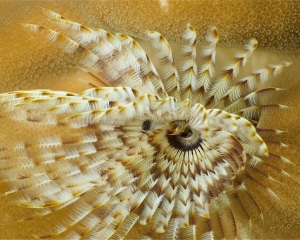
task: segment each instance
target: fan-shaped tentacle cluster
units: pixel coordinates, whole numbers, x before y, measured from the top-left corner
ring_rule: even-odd
[[[202,52],[203,63],[198,70],[196,54],[196,31],[188,24],[183,36],[183,50],[184,60],[177,71],[170,45],[160,33],[149,30],[148,34],[164,74],[159,75],[153,63],[137,42],[125,34],[112,34],[101,29],[84,27],[48,10],[43,11],[61,31],[57,31],[41,26],[29,24],[24,25],[34,32],[40,32],[64,51],[77,54],[80,64],[107,86],[91,88],[79,94],[46,90],[17,91],[0,95],[0,105],[3,117],[20,123],[58,130],[58,132],[29,139],[1,148],[0,174],[1,180],[11,185],[11,190],[5,194],[15,193],[21,196],[15,203],[28,208],[42,208],[37,214],[26,219],[43,216],[62,209],[69,205],[74,206],[66,219],[58,224],[54,232],[38,237],[50,237],[68,232],[68,237],[97,239],[122,238],[129,234],[135,224],[145,225],[141,236],[169,238],[175,239],[224,237],[231,238],[237,236],[235,216],[231,206],[236,199],[251,224],[250,214],[241,200],[247,198],[257,213],[261,214],[259,206],[240,176],[246,174],[255,184],[262,185],[260,181],[246,171],[249,166],[258,172],[260,164],[264,164],[263,158],[270,154],[266,144],[253,125],[258,119],[262,110],[269,107],[285,108],[278,104],[261,105],[259,96],[282,90],[278,88],[256,89],[259,83],[267,81],[270,75],[277,75],[280,70],[290,64],[272,65],[257,71],[238,81],[233,81],[258,45],[255,39],[250,40],[221,75],[217,75],[214,69],[217,44],[219,37],[216,27],[209,28],[206,38],[207,43]],[[288,163],[287,159],[270,152],[274,156]],[[263,185],[270,194],[275,194],[267,186]],[[226,212],[224,220],[218,210]],[[279,132],[279,130],[265,129],[270,132]]]

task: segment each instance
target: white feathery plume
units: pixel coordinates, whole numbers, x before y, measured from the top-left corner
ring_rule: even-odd
[[[207,31],[207,35],[205,37],[206,42],[210,45],[204,47],[202,51],[202,56],[205,60],[205,63],[200,67],[198,75],[198,79],[196,83],[196,94],[199,90],[200,94],[198,95],[202,95],[208,91],[211,84],[212,79],[215,75],[214,65],[215,63],[216,49],[217,43],[219,39],[218,29],[216,27],[212,27]],[[203,96],[199,99],[203,101]],[[203,88],[202,90],[200,89]]]
[[[259,70],[255,71],[251,75],[240,80],[239,81],[237,85],[231,88],[225,96],[229,96],[231,102],[233,102],[240,98],[241,96],[245,94],[244,92],[242,95],[242,91],[245,92],[245,90],[251,90],[255,88],[259,83],[263,83],[267,81],[268,79],[269,74],[272,73],[274,77],[279,70],[280,72],[282,68],[290,65],[290,63],[284,62],[283,64],[268,66],[270,67]]]
[[[152,62],[140,45],[133,39],[127,35],[122,33],[115,33],[116,36],[122,43],[124,45],[131,51],[138,61],[140,65],[140,76],[146,83],[149,79],[155,88],[157,94],[161,97],[165,97],[166,95],[165,88]]]
[[[244,47],[245,51],[244,53],[240,53],[236,54],[235,59],[236,60],[233,64],[226,67],[222,76],[212,87],[208,94],[209,97],[214,99],[216,101],[220,100],[230,85],[230,81],[236,77],[240,70],[245,64],[253,52],[257,47],[257,40],[255,39],[251,39]]]
[[[271,88],[264,88],[250,93],[243,97],[241,96],[237,97],[238,101],[237,99],[236,101],[228,99],[228,95],[223,99],[227,102],[230,102],[227,106],[223,108],[225,110],[229,112],[235,112],[239,109],[241,109],[252,106],[258,103],[259,99],[263,96],[266,95],[273,94],[276,92],[284,90],[285,89],[279,88],[269,87]]]
[[[62,18],[67,20],[67,19],[59,14],[48,9],[44,8],[41,7],[41,9],[46,17],[50,19],[60,19]]]
[[[258,105],[252,106],[242,109],[241,109],[238,111],[240,115],[246,118],[251,119],[257,119],[260,117],[261,113],[262,110],[267,109],[275,109],[277,108],[282,109],[286,109],[289,107],[284,105],[278,104],[265,104],[263,105]]]
[[[181,92],[181,99],[189,99],[192,104],[193,102],[193,93],[195,92],[196,88],[197,71],[196,54],[196,32],[194,28],[189,24],[188,24],[185,30],[183,35],[183,39],[186,43],[183,47],[183,53],[184,55],[187,59],[182,63],[181,68],[180,86]]]
[[[46,32],[46,37],[50,42],[54,42],[64,51],[68,53],[79,53],[79,61],[84,67],[107,85],[116,85],[118,84],[125,85],[125,82],[130,82],[134,84],[129,87],[137,87],[149,91],[149,86],[143,84],[143,80],[139,76],[139,70],[140,72],[139,64],[133,54],[124,46],[122,47],[121,42],[110,33],[105,34],[105,30],[98,29],[94,30],[97,34],[98,39],[92,46],[86,45],[84,41],[81,43],[73,40],[72,36],[68,36],[50,29],[40,26],[34,28],[34,32]],[[25,27],[30,27],[31,31],[33,29],[33,25],[26,24]],[[109,48],[102,48],[104,42]],[[66,20],[60,20],[60,23],[66,23]],[[77,31],[82,32],[82,27]],[[100,49],[96,46],[102,45]],[[113,68],[110,66],[112,65],[116,66]],[[104,31],[104,33],[100,32]]]
[[[180,94],[180,78],[175,66],[175,62],[172,55],[172,51],[170,46],[166,39],[159,33],[154,31],[148,31],[147,33],[149,40],[156,52],[159,62],[159,63],[163,65],[163,76],[162,80],[164,83],[165,89],[168,95],[174,96],[175,98],[180,99],[179,92]]]

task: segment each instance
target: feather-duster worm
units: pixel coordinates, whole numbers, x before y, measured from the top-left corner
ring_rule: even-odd
[[[91,88],[80,93],[44,90],[17,91],[1,94],[2,119],[16,123],[29,131],[45,130],[24,140],[16,136],[13,144],[1,145],[1,178],[10,188],[4,195],[12,194],[19,197],[13,203],[37,210],[25,220],[33,219],[68,209],[68,214],[60,219],[55,227],[47,233],[35,236],[43,238],[52,237],[113,239],[126,237],[133,238],[131,229],[140,228],[139,236],[133,237],[185,239],[194,238],[233,238],[239,236],[239,223],[250,229],[255,222],[263,222],[263,214],[258,195],[263,194],[275,202],[280,200],[271,186],[292,178],[281,166],[292,165],[290,161],[272,150],[272,145],[285,146],[281,142],[269,139],[269,134],[281,134],[280,130],[256,126],[264,109],[287,107],[276,103],[266,103],[261,99],[269,94],[274,94],[283,89],[272,87],[262,88],[262,84],[290,63],[285,62],[260,69],[238,80],[237,76],[257,46],[256,39],[250,39],[242,51],[233,56],[232,63],[219,73],[215,73],[216,46],[219,38],[218,28],[212,27],[207,31],[206,44],[201,52],[202,62],[198,70],[196,55],[196,31],[188,24],[183,34],[183,62],[176,66],[170,45],[160,33],[148,30],[148,36],[162,70],[159,74],[153,62],[137,42],[125,34],[112,34],[102,29],[85,27],[51,11],[44,10],[60,31],[37,25],[27,24],[23,26],[36,33],[40,33],[63,51],[75,54],[82,67],[93,75],[98,83],[107,86]]]

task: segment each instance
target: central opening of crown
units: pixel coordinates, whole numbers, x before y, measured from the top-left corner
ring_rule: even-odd
[[[175,148],[184,151],[188,151],[201,147],[202,140],[201,135],[199,132],[192,130],[192,128],[188,125],[186,121],[174,121],[169,123],[168,126],[168,130],[166,136],[167,139],[170,145]]]

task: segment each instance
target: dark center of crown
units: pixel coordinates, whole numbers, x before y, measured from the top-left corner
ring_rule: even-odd
[[[202,139],[199,133],[193,132],[189,127],[185,127],[183,130],[176,134],[173,133],[175,132],[170,131],[169,130],[166,136],[166,137],[170,145],[175,148],[184,151],[188,151],[199,148],[199,147],[202,148],[201,144],[203,140]]]

